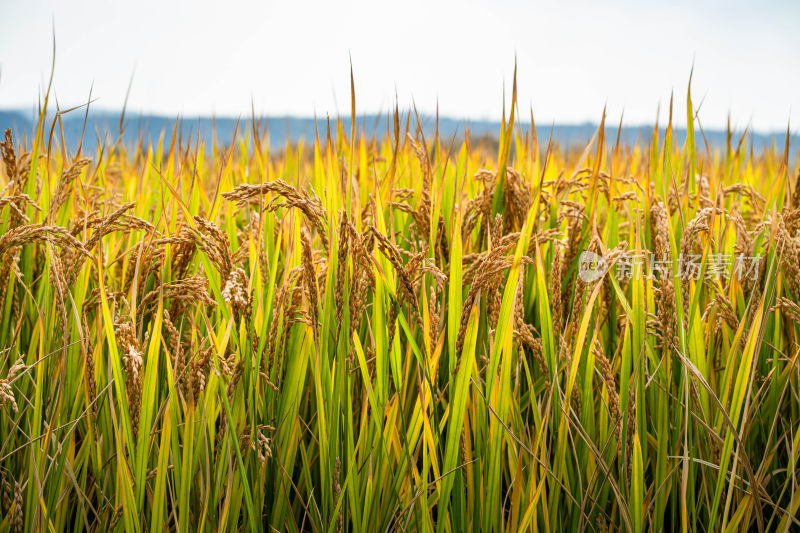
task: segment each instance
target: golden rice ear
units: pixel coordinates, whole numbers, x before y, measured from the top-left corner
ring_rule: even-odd
[[[315,337],[318,339],[319,331],[319,293],[312,252],[312,243],[308,232],[305,227],[301,229],[302,259],[303,277],[309,313]]]
[[[608,406],[611,416],[611,425],[612,430],[617,436],[617,448],[621,445],[620,437],[622,428],[622,420],[619,396],[618,394],[615,376],[610,361],[606,356],[599,340],[595,339],[592,348],[592,352],[595,357],[595,364],[604,382],[608,397]]]
[[[114,323],[117,344],[120,348],[122,353],[122,361],[125,373],[125,387],[131,420],[131,428],[135,439],[138,431],[144,368],[144,353],[140,342],[133,326],[127,318],[123,318],[120,322]]]
[[[344,310],[344,295],[345,285],[350,283],[345,280],[349,279],[348,259],[349,255],[349,245],[350,233],[348,230],[348,220],[346,211],[343,211],[340,216],[340,222],[337,240],[338,244],[337,261],[337,267],[335,279],[334,298],[336,310],[336,315],[337,323],[341,324]]]
[[[675,296],[673,280],[674,272],[669,235],[669,214],[662,201],[654,200],[650,209],[652,231],[654,236],[653,240],[655,264],[651,265],[652,274],[655,279],[656,291],[656,323],[660,340],[660,346],[667,354],[676,346],[675,339]]]

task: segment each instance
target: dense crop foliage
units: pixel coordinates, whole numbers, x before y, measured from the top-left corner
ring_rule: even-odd
[[[499,149],[423,136],[414,117],[395,113],[384,142],[332,123],[309,147],[288,147],[277,155],[259,128],[247,126],[228,146],[170,135],[153,144],[99,146],[91,161],[62,147],[57,121],[40,118],[34,139],[4,137],[0,187],[0,468],[2,491],[0,530],[111,530],[449,531],[586,530],[788,530],[798,528],[800,421],[798,354],[800,278],[800,194],[783,147],[748,150],[746,141],[711,151],[694,134],[690,101],[687,141],[678,144],[669,126],[647,144],[620,146],[601,129],[585,149],[542,142],[514,127],[513,110],[500,135]],[[603,277],[583,279],[581,253],[589,250],[611,267]],[[751,276],[740,276],[736,261],[719,269],[719,257],[761,257]],[[619,267],[633,254],[649,258],[626,275]],[[687,256],[697,257],[697,275],[687,278],[680,267]],[[652,260],[668,266],[666,275],[645,275]]]

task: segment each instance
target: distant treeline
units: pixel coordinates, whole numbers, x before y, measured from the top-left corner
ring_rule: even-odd
[[[182,140],[200,137],[209,146],[213,137],[221,144],[228,145],[238,127],[238,135],[253,135],[252,117],[172,117],[150,114],[127,113],[122,121],[121,112],[93,110],[86,116],[82,108],[63,115],[58,130],[62,128],[68,150],[75,150],[83,134],[83,151],[94,152],[99,141],[108,144],[118,141],[121,132],[124,144],[131,145],[141,142],[157,142],[162,134],[168,139],[175,130]],[[324,141],[329,129],[336,134],[336,117],[306,117],[277,116],[256,118],[256,130],[260,136],[269,135],[271,150],[280,150],[288,143],[293,145],[302,140],[312,142],[317,134]],[[442,117],[438,118],[438,133],[443,140],[462,140],[466,133],[471,138],[490,141],[499,137],[501,126],[499,122],[482,120],[463,120]],[[537,124],[536,131],[540,144],[545,144],[550,136],[562,145],[581,145],[589,142],[597,129],[597,124],[587,122],[580,124]],[[712,149],[722,148],[729,142],[735,148],[740,145],[744,132],[697,128],[696,135],[698,149],[703,151],[705,142]],[[0,110],[0,131],[11,127],[17,139],[29,136],[35,126],[32,112],[16,110]],[[368,114],[357,117],[357,130],[381,140],[393,129],[393,116]],[[786,132],[759,133],[748,132],[741,148],[758,152],[773,145],[782,149],[786,139]],[[633,145],[638,141],[649,141],[655,128],[651,125],[623,125],[619,137],[621,143]],[[437,128],[437,117],[421,114],[420,120],[425,136],[435,135]],[[413,114],[403,113],[401,117],[401,130],[405,132],[406,122],[410,120],[409,132],[416,133],[417,119]],[[617,137],[617,126],[606,123],[606,140],[613,143]],[[793,134],[790,139],[790,157],[794,159],[799,146],[800,136]],[[686,129],[678,128],[673,131],[678,143],[684,143]],[[341,126],[346,133],[350,132],[350,116],[341,118]],[[516,127],[524,133],[530,132],[530,122],[517,122]],[[658,128],[662,139],[664,134],[664,124]]]

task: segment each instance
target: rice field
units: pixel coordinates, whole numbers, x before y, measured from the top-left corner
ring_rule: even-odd
[[[687,94],[688,134],[679,142],[670,122],[648,142],[623,146],[602,127],[586,146],[565,146],[521,129],[513,101],[495,147],[423,134],[414,113],[394,112],[382,140],[339,122],[320,123],[317,139],[276,150],[265,131],[244,120],[235,139],[180,139],[175,131],[135,146],[117,144],[66,150],[56,115],[42,113],[30,139],[8,131],[0,148],[0,435],[1,531],[493,531],[798,531],[800,412],[798,357],[800,277],[800,188],[787,144],[753,150],[744,136],[730,134],[727,148],[705,145]]]

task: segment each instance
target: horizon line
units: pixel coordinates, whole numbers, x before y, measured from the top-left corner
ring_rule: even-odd
[[[116,117],[125,116],[126,121],[131,118],[154,118],[173,121],[214,120],[223,120],[247,122],[282,119],[288,120],[311,121],[324,124],[327,120],[349,122],[352,118],[349,113],[333,115],[277,114],[252,113],[244,114],[186,113],[170,113],[95,106],[90,108],[88,114],[112,115]],[[800,136],[800,129],[793,129],[788,119],[786,129],[754,129],[750,120],[746,126],[737,126],[731,121],[725,126],[704,126],[701,120],[695,118],[695,127],[707,132],[746,133],[759,136],[789,136],[793,138]],[[421,112],[417,114],[422,119],[444,121],[469,124],[494,125],[501,126],[503,119],[462,117],[425,112]],[[606,117],[605,130],[615,131],[619,129],[651,129],[665,130],[669,123],[658,121],[624,123],[624,114],[619,121],[610,120]],[[533,123],[538,131],[561,127],[599,127],[601,120],[589,119],[578,121],[537,121],[534,116]],[[32,121],[38,116],[39,110],[20,107],[0,107],[0,113],[28,115]],[[356,122],[367,119],[383,119],[392,117],[395,111],[369,111],[356,114]],[[84,108],[86,104],[65,108],[71,111],[63,114],[65,120],[84,120],[86,112]],[[408,119],[415,122],[413,106],[399,111],[402,122]],[[686,131],[688,124],[672,120],[673,131]],[[522,120],[515,118],[514,125],[530,128],[532,120]],[[48,115],[55,115],[56,111],[48,110]]]

